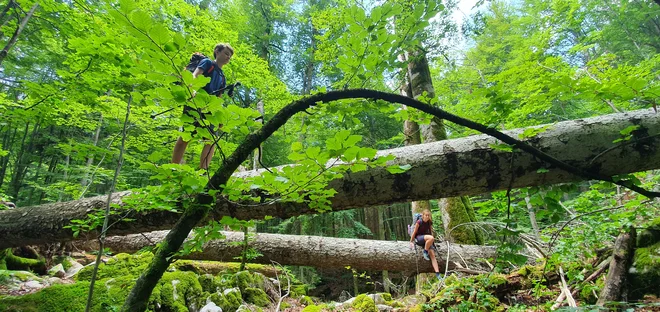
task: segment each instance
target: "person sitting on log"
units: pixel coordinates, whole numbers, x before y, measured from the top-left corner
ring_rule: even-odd
[[[430,260],[437,278],[441,280],[438,264],[434,250],[436,250],[435,248],[431,249],[434,245],[435,238],[432,234],[432,226],[431,213],[429,209],[425,209],[422,213],[421,219],[416,220],[411,236],[410,245],[411,243],[411,248],[416,244],[424,248],[423,251],[423,256],[425,260]]]

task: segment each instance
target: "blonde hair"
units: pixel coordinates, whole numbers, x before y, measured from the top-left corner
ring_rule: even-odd
[[[428,213],[429,217],[429,221],[433,222],[432,221],[432,212],[430,211],[431,210],[427,208],[422,211],[422,216],[427,213]]]
[[[234,51],[234,50],[229,44],[225,43],[218,43],[214,48],[213,52],[214,58],[217,58],[216,53],[216,52],[220,52],[225,49],[229,49],[233,57]]]

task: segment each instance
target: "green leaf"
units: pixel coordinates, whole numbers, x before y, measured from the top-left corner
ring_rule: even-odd
[[[489,144],[489,147],[493,148],[491,149],[507,152],[513,152],[513,146],[508,144],[502,143],[498,144]]]
[[[408,165],[396,165],[388,166],[386,169],[389,173],[394,174],[404,173],[410,169],[411,169],[411,165],[407,164]]]
[[[171,37],[167,28],[161,24],[155,24],[148,32],[148,33],[150,37],[154,42],[156,44],[159,46],[163,46],[171,40]]]

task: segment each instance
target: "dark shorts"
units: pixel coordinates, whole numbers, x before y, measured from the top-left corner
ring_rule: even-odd
[[[195,136],[198,128],[205,129],[214,136],[219,134],[213,125],[207,122],[203,123],[199,121],[205,118],[204,113],[200,109],[196,109],[190,106],[184,105],[183,109],[183,113],[193,118],[192,126],[195,128],[191,132],[191,136]],[[184,124],[183,130],[187,130],[185,129],[191,126],[190,125]],[[198,114],[190,113],[196,111]]]
[[[425,242],[424,237],[426,235],[417,235],[415,238],[415,243],[420,246],[425,246]]]

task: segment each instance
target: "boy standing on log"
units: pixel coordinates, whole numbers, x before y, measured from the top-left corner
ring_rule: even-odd
[[[201,74],[211,78],[210,82],[202,88],[210,95],[215,95],[220,97],[226,87],[226,79],[222,67],[229,62],[234,53],[233,48],[228,44],[221,43],[216,45],[213,51],[215,60],[206,58],[201,61],[193,73],[193,78],[197,78]],[[186,105],[183,112],[194,119],[194,127],[193,134],[200,128],[206,129],[213,135],[216,133],[214,125],[209,125],[201,126],[205,123],[199,120],[204,118],[204,112],[198,109],[197,110],[198,117],[189,112],[197,109]],[[200,158],[200,163],[199,167],[207,170],[214,153],[215,145],[206,143],[204,146]],[[177,140],[173,152],[172,163],[180,164],[188,144],[181,136]]]

